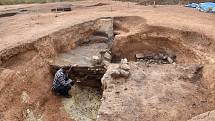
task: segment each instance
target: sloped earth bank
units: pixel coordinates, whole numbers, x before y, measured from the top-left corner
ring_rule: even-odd
[[[115,17],[113,22],[111,18],[104,18],[79,24],[53,33],[38,39],[31,43],[16,46],[0,52],[1,67],[0,72],[0,120],[14,121],[25,120],[36,120],[65,121],[76,120],[84,121],[89,120],[110,121],[128,121],[141,120],[169,121],[176,120],[185,121],[190,119],[195,121],[205,113],[209,112],[215,109],[214,80],[214,74],[215,70],[214,61],[214,42],[215,41],[200,33],[157,26],[149,26],[143,18],[137,17]],[[101,87],[90,87],[77,84],[71,89],[72,98],[66,99],[53,95],[50,89],[53,77],[52,68],[51,66],[60,54],[69,52],[74,49],[91,44],[96,44],[89,41],[92,36],[102,35],[109,38],[106,43],[111,44],[113,62],[118,62],[123,58],[128,58],[130,68],[130,75],[127,79],[123,78],[119,78],[115,79],[110,76],[110,72],[118,66],[118,63],[111,64],[107,67],[107,71],[102,79],[102,84],[107,87],[101,93]],[[176,56],[175,64],[162,64],[158,65],[152,64],[147,64],[140,62],[136,62],[135,54],[140,54],[144,55],[149,54],[158,54],[165,53]],[[80,57],[86,57],[86,53],[81,52],[76,59]],[[114,32],[115,37],[114,41],[110,41]],[[70,62],[65,63],[65,65],[69,64]],[[71,63],[76,63],[71,60]],[[95,41],[100,43],[102,41]]]
[[[31,43],[27,43],[23,45],[16,46],[0,52],[1,67],[0,74],[0,101],[1,99],[0,108],[0,120],[5,121],[21,121],[26,120],[30,121],[35,120],[64,121],[70,121],[76,118],[68,114],[74,114],[75,117],[77,113],[69,113],[65,113],[72,110],[65,110],[68,109],[67,104],[63,105],[62,102],[69,102],[62,97],[54,96],[51,92],[51,86],[53,78],[53,74],[50,65],[55,57],[60,53],[66,52],[85,42],[86,38],[89,38],[94,32],[98,31],[102,31],[102,27],[105,22],[102,22],[103,19],[98,19],[93,21],[89,21],[84,23],[69,27],[65,29],[57,31],[51,34],[38,39]],[[73,93],[78,92],[77,96],[80,96],[81,100],[86,99],[90,99],[79,103],[80,107],[84,107],[82,104],[86,103],[87,106],[91,100],[96,102],[101,95],[99,92],[94,89],[89,88],[83,89],[78,87]],[[90,98],[87,98],[88,95],[82,95],[84,91],[92,95]],[[75,102],[78,97],[75,97],[70,100]],[[94,91],[98,97],[94,97],[94,93],[90,92]],[[90,116],[95,115],[96,114],[93,113],[88,115]],[[99,101],[94,107],[98,107]],[[76,107],[72,107],[74,112],[74,110]],[[90,108],[83,108],[87,110]]]

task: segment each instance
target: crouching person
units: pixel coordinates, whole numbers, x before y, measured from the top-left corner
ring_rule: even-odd
[[[72,96],[69,94],[69,90],[71,89],[71,86],[73,86],[75,82],[75,81],[68,78],[68,75],[71,70],[74,66],[78,66],[76,65],[72,66],[66,68],[62,68],[58,70],[55,74],[54,81],[53,79],[52,91],[56,94],[61,95],[67,98],[69,98]]]

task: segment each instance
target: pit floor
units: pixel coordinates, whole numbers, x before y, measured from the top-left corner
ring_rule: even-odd
[[[77,85],[74,85],[70,91],[70,94],[73,96],[70,98],[63,98],[62,101],[64,107],[66,111],[70,116],[71,118],[76,120],[79,121],[96,121],[98,110],[101,104],[101,100],[102,94],[100,89],[96,88],[89,87]]]
[[[93,56],[100,56],[99,52],[102,50],[104,50],[108,48],[107,44],[103,43],[95,43],[93,44],[92,44],[81,46],[76,47],[76,48],[69,51],[65,53],[59,54],[59,56],[57,56],[54,60],[54,65],[58,65],[60,66],[72,64],[76,64],[80,66],[91,66],[91,60]]]

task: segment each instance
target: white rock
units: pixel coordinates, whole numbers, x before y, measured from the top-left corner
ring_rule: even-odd
[[[121,78],[122,77],[127,77],[125,78],[129,77],[130,72],[128,71],[122,70],[121,68],[120,73]]]
[[[130,70],[130,66],[127,64],[121,64],[120,67],[120,69],[122,69],[126,71]]]
[[[128,64],[128,62],[126,58],[125,59],[121,59],[121,64]]]
[[[173,63],[174,61],[169,57],[167,57],[167,59],[169,63]]]
[[[111,53],[110,55],[107,51],[104,55],[104,59],[107,59],[105,60],[111,61],[112,59]]]
[[[99,56],[93,56],[91,61],[92,63],[92,65],[97,65],[101,64],[101,60]]]

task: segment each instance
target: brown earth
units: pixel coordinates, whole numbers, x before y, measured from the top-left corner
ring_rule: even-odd
[[[156,26],[150,26],[146,24],[145,19],[138,17],[115,17],[115,31],[119,34],[115,36],[113,44],[112,50],[114,58],[126,58],[129,60],[135,60],[135,54],[140,53],[146,54],[149,53],[156,53],[163,52],[177,55],[176,62],[177,63],[213,63],[214,53],[213,55],[215,49],[213,39],[212,39],[201,33],[191,31],[174,29],[166,27]]]
[[[99,121],[108,121],[112,120],[121,121],[121,120],[128,121],[134,120],[149,121],[186,121],[191,118],[199,114],[209,111],[214,110],[214,87],[210,88],[206,86],[213,86],[215,82],[209,84],[208,80],[204,77],[210,78],[214,76],[208,74],[208,70],[213,71],[215,67],[209,66],[205,66],[193,64],[189,65],[185,64],[169,65],[147,65],[140,63],[129,63],[130,69],[130,74],[129,78],[121,78],[115,79],[111,77],[111,72],[118,67],[118,64],[114,64],[110,66],[107,71],[102,80],[103,84],[105,83],[106,87],[103,93],[102,103],[99,112]]]
[[[120,87],[109,91],[114,93],[115,89],[121,89],[121,87],[128,86],[129,90],[120,92],[126,96],[137,98],[137,102],[126,97],[119,98],[108,98],[111,102],[103,102],[99,113],[109,111],[105,105],[113,107],[117,115],[108,115],[100,118],[100,120],[111,120],[114,116],[121,120],[135,120],[131,117],[140,116],[139,119],[143,119],[145,115],[146,119],[157,120],[187,120],[197,115],[214,109],[214,56],[215,24],[214,19],[215,15],[204,13],[178,5],[170,6],[142,6],[131,3],[122,2],[105,0],[98,0],[64,3],[73,5],[71,12],[55,13],[50,12],[51,8],[58,6],[60,3],[42,4],[35,4],[7,6],[0,6],[1,13],[17,11],[24,8],[28,12],[22,12],[13,16],[0,18],[0,102],[0,120],[12,121],[33,120],[47,120],[51,121],[56,120],[62,121],[72,120],[63,107],[61,100],[65,100],[51,94],[50,89],[53,77],[50,67],[50,63],[59,53],[66,52],[76,47],[81,40],[90,36],[94,31],[98,29],[98,18],[105,17],[115,17],[114,31],[121,34],[115,36],[113,52],[117,58],[121,58],[126,57],[133,61],[133,55],[137,53],[166,51],[176,53],[177,57],[177,63],[182,64],[191,64],[196,63],[201,64],[205,64],[202,70],[202,77],[199,77],[192,82],[196,66],[171,65],[146,67],[143,65],[138,66],[132,63],[132,67],[131,71],[133,75],[129,79],[133,79],[122,85],[116,85]],[[124,99],[127,106],[131,105],[132,109],[124,107],[129,113],[129,117],[126,112],[120,112],[121,99]],[[145,97],[155,96],[157,98],[148,98],[143,102],[138,100],[146,99]],[[161,77],[163,73],[165,82],[155,76]],[[138,93],[132,92],[127,92],[132,88]],[[142,87],[147,93],[139,91]],[[165,93],[159,91],[163,89],[167,90]],[[104,92],[104,97],[108,95],[109,93]],[[121,16],[134,16],[132,17],[119,17]],[[146,88],[150,86],[151,92]],[[177,70],[177,66],[183,70]],[[149,80],[154,81],[151,85]],[[111,93],[110,96],[117,96]],[[160,103],[155,99],[160,99]],[[139,75],[135,76],[136,71]],[[133,87],[129,84],[135,84]],[[169,85],[168,88],[163,85]],[[151,112],[145,112],[146,109]],[[115,80],[111,79],[110,83]],[[113,99],[115,103],[111,103]],[[150,105],[150,101],[154,101]],[[195,81],[199,82],[196,85]],[[146,82],[148,85],[144,86]],[[110,111],[110,114],[114,113]],[[160,84],[163,88],[161,89]]]

